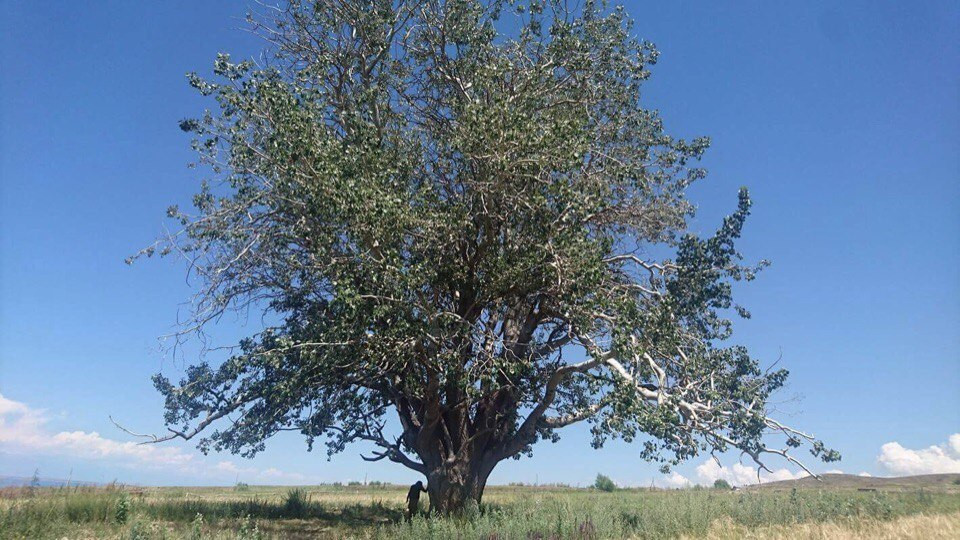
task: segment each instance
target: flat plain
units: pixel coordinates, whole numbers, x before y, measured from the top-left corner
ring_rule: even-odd
[[[6,488],[0,490],[0,539],[88,538],[149,539],[363,538],[450,538],[499,540],[646,538],[960,538],[960,474],[892,479],[863,478],[846,475],[824,475],[822,482],[814,479],[773,483],[734,491],[696,488],[678,490],[622,489],[610,492],[560,486],[494,486],[487,488],[483,504],[455,518],[418,517],[406,524],[401,517],[406,486],[382,485],[328,485],[293,488],[277,486],[187,487],[76,486],[72,487]]]

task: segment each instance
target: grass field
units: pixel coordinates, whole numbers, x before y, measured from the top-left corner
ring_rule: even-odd
[[[890,489],[863,492],[842,482],[796,483],[796,490],[784,484],[735,492],[709,489],[665,490],[620,490],[610,493],[584,489],[531,487],[488,487],[482,508],[471,508],[464,517],[445,519],[416,518],[411,525],[402,522],[403,486],[355,486],[200,488],[127,488],[118,486],[62,488],[8,488],[0,491],[0,539],[28,538],[223,539],[288,538],[454,538],[496,540],[519,539],[696,538],[960,538],[960,486],[951,480],[933,484],[901,482]]]

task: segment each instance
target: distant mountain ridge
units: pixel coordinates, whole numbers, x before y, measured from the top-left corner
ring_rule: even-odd
[[[63,479],[40,477],[38,480],[37,485],[41,487],[59,487],[68,485],[73,486],[98,486],[103,484],[96,482],[82,481]],[[33,481],[33,477],[7,476],[0,475],[0,487],[19,487],[30,486]]]
[[[821,481],[809,476],[800,479],[771,482],[742,487],[749,490],[766,489],[818,488],[829,489],[861,489],[910,490],[922,488],[944,488],[960,490],[960,474],[956,473],[935,474],[897,477],[885,477],[863,476],[848,474],[820,474]]]

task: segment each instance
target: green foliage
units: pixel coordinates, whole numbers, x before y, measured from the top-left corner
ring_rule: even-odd
[[[203,536],[204,517],[201,513],[197,513],[191,523],[191,540],[201,540]]]
[[[234,491],[243,492],[249,491],[250,487],[248,483],[242,482],[237,482],[234,487]]]
[[[148,540],[151,536],[147,526],[139,521],[134,521],[131,526],[129,533],[127,537],[130,540]]]
[[[33,474],[27,487],[28,491],[28,494],[32,496],[40,486],[41,482],[40,481],[39,473],[39,469],[35,469]]]
[[[294,488],[287,492],[284,508],[286,515],[293,517],[302,517],[304,516],[309,505],[309,495],[304,488]]]
[[[723,479],[717,479],[713,484],[713,489],[731,490],[732,488],[729,482]]]
[[[114,519],[117,524],[125,524],[129,518],[130,508],[130,500],[126,493],[122,493],[117,499],[115,506]]]
[[[182,254],[201,281],[188,329],[200,329],[229,310],[256,311],[266,323],[218,367],[202,362],[189,367],[178,384],[158,373],[153,382],[165,399],[165,420],[176,438],[202,436],[199,448],[252,456],[264,449],[266,439],[285,429],[302,432],[309,448],[323,437],[330,455],[361,439],[381,448],[370,459],[389,459],[422,473],[456,474],[530,452],[537,440],[558,440],[557,428],[591,419],[594,446],[648,434],[640,456],[672,465],[706,450],[739,449],[759,459],[765,433],[776,432],[793,448],[809,437],[766,418],[765,402],[786,381],[786,370],[765,371],[743,347],[727,345],[734,316],[749,316],[732,298],[732,283],[752,279],[765,264],[746,265],[736,247],[752,202],[742,189],[736,209],[710,237],[695,236],[686,226],[694,211],[685,190],[706,174],[696,164],[710,143],[706,137],[683,140],[668,134],[657,112],[643,106],[641,90],[660,54],[653,44],[632,36],[632,23],[623,9],[600,2],[537,1],[518,11],[512,2],[375,2],[360,10],[346,0],[289,1],[272,20],[249,21],[274,47],[268,67],[219,54],[210,79],[190,74],[189,85],[216,102],[215,111],[180,123],[193,137],[199,168],[207,173],[189,212],[171,206],[167,214],[183,229],[141,253]],[[570,365],[562,354],[567,346],[586,350],[587,361]],[[811,452],[827,462],[840,457],[817,441]],[[384,432],[389,414],[398,414],[403,433]],[[484,482],[486,474],[444,483],[450,486]],[[228,415],[239,420],[207,432],[208,425]]]
[[[594,488],[600,491],[607,492],[611,492],[616,491],[617,487],[613,480],[606,476],[602,474],[598,474],[595,480],[594,484]]]
[[[238,533],[237,540],[261,540],[262,536],[257,523],[253,521],[249,515],[246,515],[242,521]]]

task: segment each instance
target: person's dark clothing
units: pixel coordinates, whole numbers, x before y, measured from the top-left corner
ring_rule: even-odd
[[[419,504],[420,493],[428,491],[424,487],[421,481],[418,481],[409,488],[406,500],[408,508],[406,517],[407,521],[411,520],[413,515],[417,513]]]

